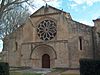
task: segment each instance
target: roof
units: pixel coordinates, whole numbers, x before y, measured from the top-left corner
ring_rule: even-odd
[[[97,20],[93,20],[93,22],[98,21],[100,21],[100,18],[95,19]]]

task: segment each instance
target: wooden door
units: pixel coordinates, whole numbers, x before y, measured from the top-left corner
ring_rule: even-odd
[[[48,54],[44,54],[42,57],[42,68],[50,68],[50,56]]]

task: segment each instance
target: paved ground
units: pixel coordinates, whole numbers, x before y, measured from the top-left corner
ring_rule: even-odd
[[[51,72],[46,74],[44,75],[60,75],[60,72]]]
[[[45,75],[61,75],[62,72],[66,71],[66,69],[55,69],[55,70],[48,73]]]
[[[81,74],[79,72],[79,70],[72,70],[60,69],[54,70],[56,69],[46,69],[48,68],[44,69],[46,68],[42,69],[44,68],[40,69],[42,68],[36,68],[38,69],[34,68],[36,69],[30,68],[24,68],[26,69],[22,68],[24,69],[18,69],[14,70],[16,69],[10,71],[22,72],[26,72],[37,73],[42,73],[44,75],[55,75],[68,74],[79,74],[77,75]]]
[[[42,69],[44,68],[40,69],[42,68],[35,69],[31,68],[26,68],[28,69],[11,69],[10,71],[20,72],[24,72],[37,73],[41,73],[46,74],[52,71],[51,69]]]

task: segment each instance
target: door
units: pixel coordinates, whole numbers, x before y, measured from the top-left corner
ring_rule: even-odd
[[[44,54],[42,57],[42,68],[50,68],[50,56],[48,54]]]

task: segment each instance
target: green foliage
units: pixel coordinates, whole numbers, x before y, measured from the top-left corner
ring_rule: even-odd
[[[63,75],[80,75],[78,74],[60,74]]]
[[[100,75],[100,60],[86,59],[81,59],[80,62],[80,75]]]
[[[21,75],[40,75],[42,74],[36,73],[24,73]]]
[[[10,72],[10,75],[22,75],[22,73],[20,72]]]
[[[8,63],[2,62],[0,62],[0,75],[9,75],[9,67]]]
[[[10,75],[41,75],[41,73],[36,73],[24,72],[10,72]]]

